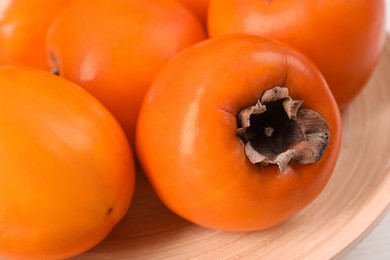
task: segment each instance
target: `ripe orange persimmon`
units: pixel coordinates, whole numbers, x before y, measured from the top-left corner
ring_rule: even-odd
[[[92,247],[102,240],[123,216],[127,210],[133,194],[134,186],[134,168],[132,156],[125,134],[111,114],[94,98],[88,93],[72,83],[46,72],[9,67],[2,67],[0,71],[0,155],[1,159],[0,170],[0,257],[16,259],[62,259],[79,254]]]
[[[207,17],[208,7],[210,0],[178,0],[176,1],[180,2],[186,6],[198,16],[205,25],[206,23]]]
[[[212,0],[209,7],[208,26],[210,37],[231,33],[247,33],[263,35],[282,41],[299,50],[313,60],[324,76],[340,108],[344,108],[361,90],[369,78],[378,60],[380,52],[383,46],[385,33],[385,0],[354,0],[350,1],[328,0],[313,1],[309,0],[265,1],[251,0]]]
[[[86,0],[80,0],[65,10],[51,26],[48,38],[48,49],[52,58],[53,67],[58,69],[60,75],[80,85],[100,100],[116,117],[124,129],[130,141],[133,142],[138,111],[147,88],[157,72],[163,64],[183,49],[205,38],[205,33],[199,20],[187,9],[177,2],[172,0],[148,0],[138,1],[118,0],[114,1],[98,0],[94,1]]]
[[[309,60],[282,44],[253,35],[232,35],[209,40],[187,49],[174,58],[161,70],[147,94],[140,112],[137,130],[137,151],[142,166],[160,198],[172,210],[186,219],[206,227],[230,231],[243,231],[264,229],[282,222],[307,205],[322,191],[333,171],[340,150],[341,127],[338,107],[320,72]]]
[[[47,30],[51,22],[58,14],[62,10],[74,0],[8,0],[6,1],[0,1],[0,64],[5,65],[21,65],[34,67],[42,69],[48,70],[49,66],[46,55],[46,36]]]

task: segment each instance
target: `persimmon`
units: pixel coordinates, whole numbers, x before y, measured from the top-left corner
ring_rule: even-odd
[[[64,259],[81,253],[94,246],[104,238],[125,214],[132,199],[134,187],[134,166],[131,150],[123,131],[115,119],[99,102],[83,89],[66,80],[46,72],[12,67],[1,67],[0,72],[0,100],[1,104],[0,117],[0,155],[2,162],[0,166],[0,224],[0,257],[16,259]]]
[[[193,222],[206,227],[229,231],[245,231],[266,229],[284,221],[314,200],[326,185],[333,172],[340,148],[341,131],[340,114],[336,103],[322,75],[312,62],[289,47],[269,39],[251,35],[230,35],[209,40],[189,48],[172,59],[160,72],[146,95],[140,112],[137,130],[137,149],[140,162],[158,195],[167,206],[179,215]]]
[[[247,33],[267,36],[283,42],[297,49],[313,60],[324,76],[340,108],[345,108],[360,92],[371,75],[377,62],[384,43],[385,35],[385,0],[354,0],[350,1],[328,0],[313,1],[309,0],[268,1],[246,0],[212,0],[209,7],[208,26],[210,37],[214,37],[230,33]]]
[[[182,3],[183,4],[197,15],[201,20],[204,24],[206,24],[207,18],[208,7],[210,0],[177,0],[177,1]]]
[[[72,0],[8,0],[0,2],[0,64],[5,65],[21,65],[34,67],[45,70],[49,70],[49,66],[46,55],[46,36],[47,30],[54,18],[68,5],[74,1]]]
[[[200,21],[186,8],[174,0],[150,0],[138,1],[118,0],[114,1],[98,0],[94,1],[80,0],[65,10],[53,23],[48,33],[48,48],[53,68],[58,70],[60,76],[76,83],[91,93],[111,111],[123,127],[131,143],[133,143],[138,112],[145,93],[155,75],[162,65],[180,51],[191,45],[204,39],[205,33]]]

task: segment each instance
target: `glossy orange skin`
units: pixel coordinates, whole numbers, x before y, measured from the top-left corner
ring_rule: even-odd
[[[98,0],[94,1],[80,0],[69,8],[59,16],[50,29],[48,40],[48,49],[58,58],[60,75],[80,85],[100,100],[116,117],[124,129],[131,143],[134,142],[135,127],[139,109],[146,90],[157,72],[163,64],[183,49],[205,38],[204,30],[199,20],[187,9],[175,1],[169,0],[147,0],[141,1],[118,0],[114,1]]]
[[[208,9],[208,7],[210,0],[177,0],[177,1],[182,3],[183,4],[196,14],[201,20],[204,24],[206,24]]]
[[[328,0],[313,1],[309,0],[266,1],[250,0],[212,0],[209,7],[208,28],[211,37],[231,33],[247,33],[263,35],[282,41],[296,48],[314,61],[326,79],[340,107],[344,108],[354,99],[365,85],[371,74],[377,62],[384,43],[385,29],[385,0],[354,0],[350,1]]]
[[[2,162],[0,166],[0,224],[0,258],[4,257],[14,259],[62,259],[77,255],[96,245],[105,237],[126,212],[133,195],[134,185],[134,165],[131,151],[122,129],[109,112],[94,98],[88,93],[72,83],[48,73],[27,69],[5,67],[0,69],[0,100],[1,104],[0,119],[0,155]]]
[[[74,1],[72,0],[5,0],[0,2],[0,65],[19,65],[35,67],[40,69],[49,70],[49,65],[46,56],[46,36],[47,30],[54,18],[68,5]]]
[[[284,221],[312,201],[322,191],[333,171],[340,150],[341,128],[338,107],[318,69],[308,60],[284,45],[257,36],[243,35],[236,35],[210,40],[190,48],[178,55],[168,63],[157,77],[145,98],[139,118],[137,130],[137,150],[141,164],[157,193],[165,204],[175,212],[188,220],[206,227],[228,231],[248,231],[268,228]],[[293,98],[304,100],[304,107],[317,111],[327,120],[330,130],[330,143],[321,160],[316,163],[307,165],[289,164],[285,172],[281,173],[276,165],[262,167],[251,163],[245,154],[242,140],[236,135],[237,123],[236,116],[242,109],[255,104],[264,91],[275,86],[283,86],[288,88]],[[311,90],[313,86],[317,87],[316,93]]]

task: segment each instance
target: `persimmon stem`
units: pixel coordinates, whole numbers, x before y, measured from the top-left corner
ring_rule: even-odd
[[[274,133],[274,129],[271,127],[266,127],[264,130],[264,134],[268,137],[272,137],[273,133]]]
[[[293,100],[289,95],[288,89],[283,87],[275,87],[266,91],[255,105],[245,108],[238,114],[238,124],[237,135],[242,139],[245,144],[245,152],[247,156],[252,163],[264,166],[271,164],[277,164],[281,172],[284,172],[289,162],[292,161],[302,164],[307,164],[314,163],[320,160],[328,145],[330,136],[329,129],[325,120],[322,116],[313,110],[305,109],[300,109],[303,101],[299,100]]]

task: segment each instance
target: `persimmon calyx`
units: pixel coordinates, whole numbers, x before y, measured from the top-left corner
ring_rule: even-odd
[[[284,87],[275,87],[266,91],[255,105],[245,108],[238,113],[238,124],[237,135],[242,139],[245,144],[244,149],[247,156],[252,163],[264,166],[271,164],[277,164],[281,172],[285,171],[287,164],[291,161],[301,164],[309,164],[314,163],[320,160],[329,143],[330,133],[327,123],[322,116],[313,110],[301,108],[303,101],[299,100],[293,100],[289,95],[288,89]]]
[[[59,67],[60,67],[59,61],[55,54],[51,51],[49,53],[49,57],[52,63],[51,73],[58,76],[60,75],[60,71]]]

